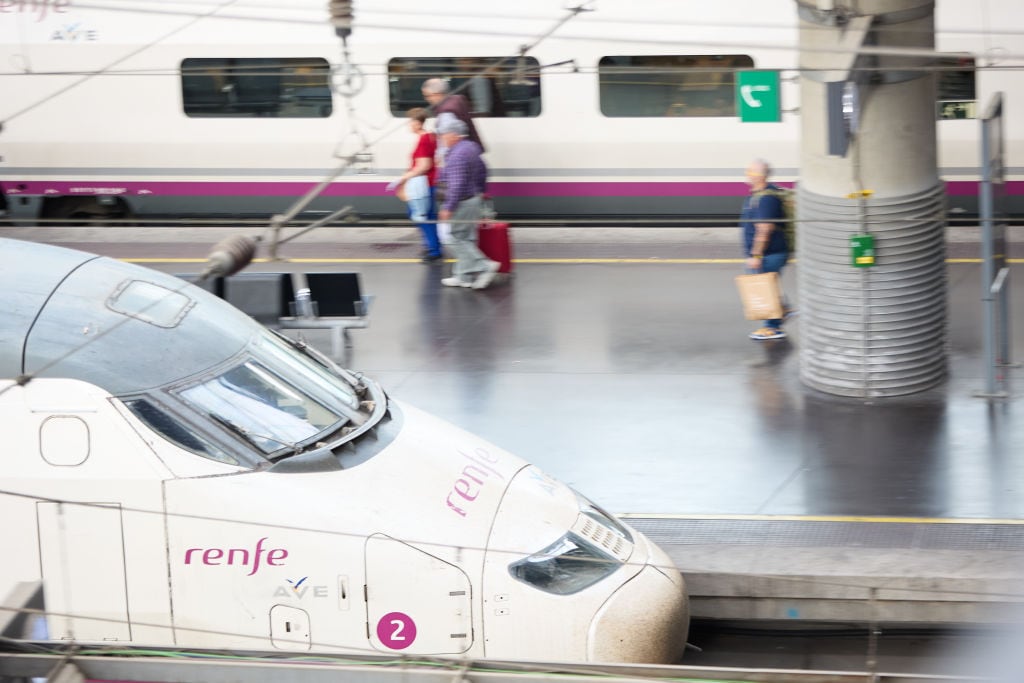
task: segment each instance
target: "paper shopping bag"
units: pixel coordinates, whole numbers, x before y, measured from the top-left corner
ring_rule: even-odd
[[[743,306],[746,319],[753,320],[766,320],[783,318],[783,311],[778,273],[773,272],[742,275],[735,278]]]

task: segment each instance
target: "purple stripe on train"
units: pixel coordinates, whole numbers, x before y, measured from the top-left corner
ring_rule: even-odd
[[[199,182],[22,181],[4,181],[6,195],[13,196],[107,195],[112,196],[234,196],[300,197],[317,185],[312,182]],[[738,197],[748,194],[747,184],[740,182],[499,182],[490,183],[489,193],[495,197]],[[322,196],[372,197],[386,195],[384,182],[334,182],[323,191]],[[978,181],[949,181],[946,192],[952,196],[973,196],[978,194]],[[1006,182],[1006,193],[1012,195],[1024,195],[1024,181]]]

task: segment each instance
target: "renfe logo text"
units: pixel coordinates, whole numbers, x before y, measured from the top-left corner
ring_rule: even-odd
[[[471,463],[463,468],[460,477],[456,479],[446,499],[447,507],[460,516],[466,518],[468,505],[475,501],[483,489],[486,483],[492,476],[504,480],[503,476],[490,465],[500,462],[498,458],[482,448],[477,448],[473,455],[458,451],[461,456]]]
[[[0,0],[0,14],[11,13],[35,13],[37,22],[45,19],[48,13],[65,13],[72,4],[72,0]]]
[[[262,560],[272,566],[284,566],[284,561],[288,556],[288,551],[282,548],[265,549],[263,545],[267,538],[260,538],[252,551],[245,548],[190,548],[185,551],[184,564],[188,565],[192,563],[217,566],[222,565],[252,566],[248,576],[252,576],[260,569]]]

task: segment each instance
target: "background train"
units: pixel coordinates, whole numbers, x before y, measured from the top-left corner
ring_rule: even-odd
[[[0,320],[0,517],[4,518],[0,595],[7,595],[23,582],[43,582],[46,620],[24,630],[36,638],[96,644],[333,653],[384,653],[550,661],[675,662],[682,656],[688,625],[688,601],[682,575],[662,550],[588,500],[510,453],[389,397],[375,382],[340,368],[305,345],[279,336],[210,293],[175,277],[121,262],[59,247],[0,238],[0,286],[11,302]]]
[[[733,217],[744,188],[741,170],[753,155],[772,160],[781,182],[799,179],[799,111],[797,3],[786,0],[688,4],[672,0],[591,1],[577,14],[559,0],[523,0],[512,5],[446,0],[412,6],[396,0],[357,4],[346,60],[322,0],[269,1],[9,0],[0,5],[0,179],[11,216],[32,219],[250,216],[264,219],[285,211],[319,182],[331,179],[306,213],[311,217],[349,204],[366,220],[404,216],[404,208],[384,187],[406,167],[413,143],[403,116],[411,106],[423,106],[419,86],[426,77],[443,76],[472,96],[492,173],[491,191],[499,211],[507,217],[580,218],[625,222],[703,216]],[[1024,21],[1015,0],[939,1],[936,6],[937,100],[940,175],[948,182],[952,208],[973,210],[977,192],[980,115],[996,91],[1007,92],[1007,210],[1024,214],[1024,124],[1013,114],[1024,85]],[[737,117],[733,82],[738,69],[781,70],[783,118],[780,123],[742,123]],[[334,178],[345,156],[356,160]]]

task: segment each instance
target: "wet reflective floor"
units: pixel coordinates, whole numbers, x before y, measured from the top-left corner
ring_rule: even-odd
[[[375,295],[370,329],[353,332],[354,348],[348,364],[380,379],[398,399],[414,403],[527,458],[617,512],[692,514],[769,514],[1024,518],[1024,421],[1019,400],[992,402],[972,396],[984,386],[980,336],[979,269],[969,265],[951,265],[950,378],[943,386],[916,396],[868,401],[834,397],[804,387],[799,380],[800,319],[788,323],[788,340],[756,343],[746,337],[752,326],[741,316],[733,281],[737,266],[730,264],[672,265],[663,264],[545,265],[520,265],[511,283],[481,292],[440,288],[434,268],[399,266],[361,266],[365,291]],[[1021,358],[1024,348],[1018,341],[1015,357]],[[1014,338],[1024,340],[1019,323]]]
[[[949,379],[934,390],[908,397],[867,400],[833,397],[807,388],[800,383],[801,319],[787,322],[788,340],[755,343],[746,336],[753,326],[743,318],[733,280],[741,267],[730,243],[676,245],[663,242],[591,245],[520,245],[515,274],[482,291],[440,286],[448,267],[414,262],[415,243],[407,240],[390,249],[292,249],[304,262],[257,264],[254,270],[359,271],[364,293],[373,296],[368,329],[354,330],[346,364],[379,380],[393,397],[419,406],[524,457],[617,513],[692,515],[814,515],[999,518],[1024,519],[1024,420],[1020,369],[1010,371],[1010,399],[990,401],[973,395],[984,388],[980,263],[949,263]],[[188,245],[78,245],[113,256],[153,258],[145,264],[169,272],[197,272],[210,242]],[[1024,360],[1024,266],[1012,265],[1013,358]],[[305,338],[329,351],[327,332],[309,331]],[[787,269],[784,280],[796,301],[796,264]]]

